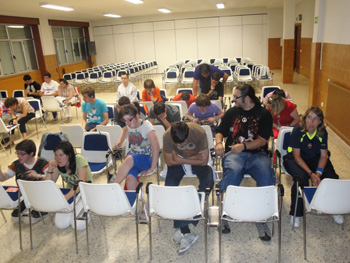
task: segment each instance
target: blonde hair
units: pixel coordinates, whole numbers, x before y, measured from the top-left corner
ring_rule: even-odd
[[[282,97],[276,94],[273,94],[268,100],[268,105],[271,110],[272,114],[275,115],[279,114],[285,107],[286,105],[285,99]]]

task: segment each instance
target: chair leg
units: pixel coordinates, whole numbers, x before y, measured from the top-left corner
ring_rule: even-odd
[[[77,221],[76,210],[76,190],[74,190],[74,194],[73,207],[74,224],[75,236],[76,252],[77,255],[78,253],[78,247],[77,232],[77,224],[76,219]]]
[[[150,260],[152,260],[152,237],[151,222],[151,216],[149,216],[148,228],[149,230],[149,240],[150,256]]]
[[[87,247],[87,254],[90,255],[89,245],[89,241],[88,226],[88,213],[86,213],[85,221],[86,225],[86,233]]]
[[[138,261],[140,259],[139,246],[139,227],[138,216],[136,213],[136,218],[135,222],[136,226],[136,233],[137,249],[137,257]]]
[[[33,250],[32,233],[32,222],[31,218],[32,220],[31,211],[32,211],[30,207],[29,212],[29,218],[30,232],[30,238],[31,250]]]
[[[296,198],[295,205],[294,214],[293,221],[292,230],[294,230],[294,226],[296,218],[297,207],[299,196],[299,182],[297,179],[296,184]]]
[[[208,222],[208,217],[206,217],[204,221],[204,234],[205,250],[205,262],[207,263],[208,261],[208,257],[207,242],[207,234],[208,230],[207,227],[208,223],[207,220]]]
[[[1,209],[1,213],[3,218],[5,222],[6,224],[7,222],[7,220],[5,216],[4,215],[3,211]]]
[[[221,229],[222,221],[220,217],[219,219],[218,230],[218,234],[219,250],[219,263],[221,263],[221,249],[222,251],[221,244],[221,238],[222,234]]]
[[[306,244],[306,215],[305,204],[304,206],[303,221],[303,230],[304,246],[304,259],[307,260]],[[304,191],[302,194],[302,195],[304,201]]]
[[[20,246],[20,250],[22,250],[22,233],[21,224],[22,218],[21,211],[20,206],[21,208],[21,192],[22,191],[18,190],[18,206],[17,210],[18,209],[19,225],[19,236]]]
[[[37,138],[39,138],[38,131],[37,121],[36,117],[34,117],[35,121],[36,128],[37,134]]]

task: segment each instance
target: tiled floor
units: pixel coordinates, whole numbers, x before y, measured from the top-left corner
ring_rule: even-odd
[[[0,243],[1,247],[0,262],[110,262],[144,262],[149,261],[148,230],[146,225],[140,225],[141,261],[136,259],[136,242],[134,222],[125,219],[105,218],[105,230],[102,226],[99,218],[95,217],[95,229],[90,223],[90,257],[86,253],[86,240],[84,231],[80,232],[78,237],[80,250],[78,255],[75,254],[74,233],[70,228],[59,230],[52,224],[50,218],[45,219],[46,224],[38,223],[33,227],[34,245],[34,250],[30,251],[29,238],[29,227],[23,226],[23,251],[19,250],[18,231],[18,225],[11,223],[10,212],[6,211],[4,213],[8,221],[6,224],[0,216]],[[325,217],[312,217],[308,222],[308,258],[310,262],[350,262],[350,228],[348,224],[343,231],[329,216]],[[222,236],[222,262],[277,262],[277,235],[268,243],[260,242],[254,225],[245,223],[235,225],[231,224],[231,234]],[[184,256],[177,256],[175,245],[171,242],[173,231],[171,221],[164,221],[160,222],[161,232],[159,232],[157,223],[153,220],[153,262],[204,262],[204,248],[203,223],[190,228],[201,237]],[[302,229],[291,230],[289,222],[290,190],[292,183],[291,177],[283,176],[282,181],[286,191],[283,204],[282,219],[282,262],[303,262],[303,240]],[[341,179],[350,179],[348,168],[350,157],[350,148],[329,129],[329,148],[332,153],[332,162]],[[289,92],[297,106],[300,114],[306,110],[308,101],[308,79],[295,74],[295,84],[281,84],[281,71],[274,71],[274,85],[279,85]],[[209,262],[218,262],[218,236],[215,229],[211,229],[208,238],[208,248]],[[14,151],[8,158],[2,150],[0,163],[2,171],[16,158]],[[115,102],[116,92],[98,92],[95,96],[108,102]],[[32,123],[28,138],[34,140],[39,147],[41,135],[47,130],[40,128],[38,139]],[[48,131],[58,131],[60,123],[53,122],[51,116],[47,123]],[[78,109],[78,119],[75,115],[75,109],[72,109],[73,123],[81,123],[82,110]],[[97,183],[104,183],[107,175],[103,174],[92,178]],[[167,87],[168,97],[175,96],[176,86]],[[256,183],[251,179],[245,179],[242,184],[252,186]],[[152,176],[140,179],[146,182],[151,181],[156,182],[156,176]],[[185,179],[184,184],[197,184],[196,179]],[[225,96],[232,96],[232,86],[225,89]],[[154,79],[157,86],[161,88],[161,78],[157,75]],[[3,185],[13,185],[15,180],[9,180]],[[138,89],[142,91],[142,82],[136,82]],[[259,96],[260,90],[256,89]]]

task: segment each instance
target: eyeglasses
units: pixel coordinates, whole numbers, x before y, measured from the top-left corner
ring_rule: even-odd
[[[314,118],[310,115],[308,115],[307,118],[308,120],[313,121],[318,121],[321,119],[318,117],[314,117]]]
[[[233,98],[236,100],[241,98],[245,96],[245,95],[238,96],[234,95],[233,94]]]
[[[132,122],[132,120],[136,117],[134,116],[128,120],[122,119],[121,119],[124,123],[128,123]]]
[[[23,156],[29,154],[25,152],[16,152],[14,153],[18,156]]]

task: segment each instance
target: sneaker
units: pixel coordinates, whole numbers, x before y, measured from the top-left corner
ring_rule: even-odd
[[[179,256],[183,254],[188,250],[189,250],[192,245],[198,240],[199,236],[193,233],[186,233],[181,240],[180,245],[180,247],[177,252]]]
[[[16,210],[13,210],[11,214],[11,218],[14,223],[19,223],[18,209],[14,209]],[[24,202],[25,201],[22,201],[20,207],[21,205],[20,211],[21,209],[21,216],[23,212],[26,208]],[[21,217],[21,222],[23,219],[23,217]]]
[[[174,232],[173,241],[176,245],[180,245],[184,235],[182,234],[180,229],[177,229],[175,233]]]
[[[41,216],[40,217],[40,212],[33,210],[32,209],[31,216],[31,221],[32,225],[33,225],[39,222],[43,219],[47,217],[48,215],[49,214],[45,212],[41,212]],[[25,217],[23,217],[23,221],[25,224],[29,224],[29,215]]]
[[[344,222],[344,220],[342,216],[340,215],[333,215],[332,217],[335,223],[339,224],[343,224]]]
[[[165,164],[162,171],[159,173],[160,177],[160,179],[165,180],[166,179],[167,171],[167,165]]]
[[[259,238],[263,241],[270,241],[271,239],[271,234],[269,229],[266,223],[256,223],[256,226],[258,230],[259,234]]]
[[[226,234],[230,233],[230,227],[228,223],[228,221],[224,220],[220,221],[222,222],[221,227],[222,234]]]
[[[300,221],[301,217],[295,217],[294,229],[295,228],[299,228],[300,226]],[[293,227],[293,222],[294,216],[291,216],[291,221],[290,222]]]

